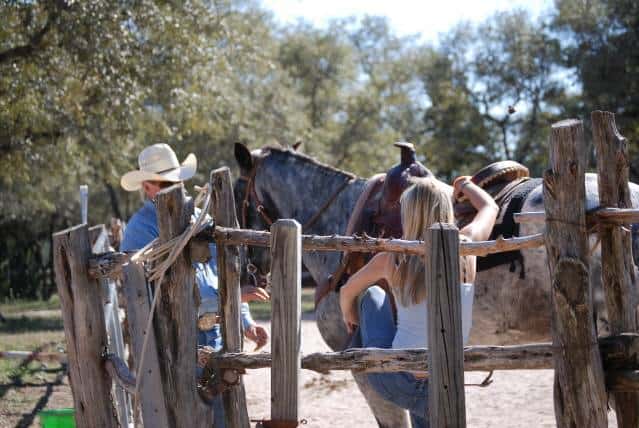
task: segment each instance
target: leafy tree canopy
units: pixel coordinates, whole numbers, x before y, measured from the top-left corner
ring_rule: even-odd
[[[394,34],[385,17],[341,18],[320,29],[304,21],[283,28],[253,0],[190,0],[177,2],[153,0],[95,0],[88,2],[65,0],[0,0],[0,234],[0,298],[8,294],[45,297],[52,291],[50,234],[78,221],[77,187],[84,182],[90,184],[90,223],[102,223],[112,216],[127,219],[139,204],[138,194],[127,194],[119,188],[119,176],[135,166],[136,156],[145,145],[160,141],[170,143],[181,157],[194,151],[200,164],[195,182],[203,183],[209,170],[222,164],[233,166],[232,143],[242,141],[254,147],[303,141],[305,151],[321,160],[367,177],[398,162],[398,152],[390,143],[399,140],[413,141],[422,160],[443,179],[473,172],[492,161],[510,158],[524,163],[537,175],[545,168],[549,125],[559,118],[576,116],[587,119],[591,109],[607,109],[617,112],[621,130],[632,141],[639,137],[638,5],[632,0],[558,0],[550,18],[534,22],[524,11],[499,13],[476,25],[462,23],[443,36],[437,45]],[[639,178],[639,163],[634,155],[632,175]]]

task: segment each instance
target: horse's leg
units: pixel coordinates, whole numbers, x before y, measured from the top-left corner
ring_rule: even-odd
[[[318,328],[325,342],[335,351],[343,350],[348,345],[349,337],[343,321],[339,304],[339,294],[335,292],[329,292],[318,304],[315,311]],[[379,427],[386,428],[407,428],[410,426],[407,412],[379,396],[368,382],[366,376],[361,373],[353,373],[357,385],[364,396],[375,417]]]

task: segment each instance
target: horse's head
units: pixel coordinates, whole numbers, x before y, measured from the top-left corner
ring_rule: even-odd
[[[322,163],[297,151],[297,145],[287,148],[269,146],[251,151],[239,142],[235,147],[235,157],[242,175],[235,184],[235,194],[238,217],[243,228],[258,230],[268,230],[273,222],[281,218],[295,218],[300,224],[304,233],[327,235],[343,233],[349,218],[349,214],[364,186],[365,182],[352,174]],[[332,270],[339,261],[339,253],[304,253],[304,264],[315,280],[326,276],[326,270]],[[264,248],[249,248],[247,254],[246,265],[250,261],[263,274],[269,270],[270,261],[269,252]]]
[[[269,230],[270,225],[258,211],[258,201],[250,195],[254,190],[254,180],[257,166],[263,157],[262,150],[256,150],[252,153],[243,143],[236,143],[234,152],[240,171],[240,177],[234,182],[234,195],[238,220],[242,229]],[[241,269],[243,278],[248,278],[257,285],[265,286],[267,275],[270,269],[270,260],[268,248],[249,246],[241,254]]]

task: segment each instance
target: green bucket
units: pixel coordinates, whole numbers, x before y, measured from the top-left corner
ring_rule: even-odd
[[[72,408],[66,408],[62,409],[50,409],[39,412],[38,414],[42,428],[75,428],[74,409]]]

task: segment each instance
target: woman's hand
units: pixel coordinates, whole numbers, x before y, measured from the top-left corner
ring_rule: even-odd
[[[346,293],[340,293],[340,306],[342,313],[344,322],[346,326],[348,333],[351,334],[359,323],[358,312],[354,301],[348,298]],[[343,286],[342,290],[345,288]]]
[[[471,182],[471,176],[458,176],[453,182],[453,197],[455,198],[459,198],[462,194],[462,190],[464,186],[470,182]]]
[[[261,302],[270,301],[270,295],[263,288],[252,286],[244,286],[240,288],[242,292],[241,301],[246,303],[256,301]]]

